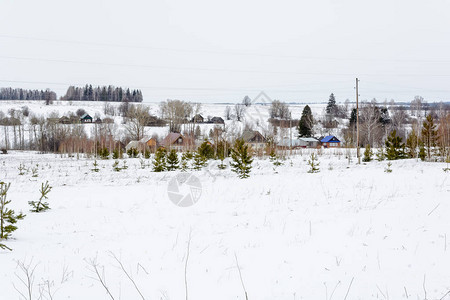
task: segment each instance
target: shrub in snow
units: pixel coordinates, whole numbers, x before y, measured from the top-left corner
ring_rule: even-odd
[[[39,200],[37,201],[30,201],[28,202],[31,207],[32,207],[31,212],[41,212],[50,209],[49,204],[48,202],[44,202],[45,199],[48,199],[48,194],[51,190],[52,188],[47,181],[44,185],[44,183],[41,184],[41,188],[39,191],[41,195]]]
[[[251,171],[253,159],[249,153],[249,146],[245,144],[244,139],[239,139],[235,141],[234,146],[231,151],[232,162],[230,163],[232,171],[238,174],[238,177],[242,179],[244,178],[248,178]]]
[[[0,182],[0,245],[0,249],[5,249],[12,250],[12,249],[1,243],[3,239],[4,240],[8,239],[15,230],[18,230],[16,225],[17,221],[22,219],[26,216],[21,213],[17,215],[14,211],[6,207],[12,201],[7,199],[7,193],[9,189],[11,184],[9,183]]]

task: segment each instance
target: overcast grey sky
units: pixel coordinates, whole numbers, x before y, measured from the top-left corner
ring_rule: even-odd
[[[123,86],[142,89],[145,101],[161,101],[167,98],[209,102],[240,102],[245,95],[254,97],[263,89],[271,98],[286,101],[319,102],[327,101],[329,94],[334,91],[338,101],[354,100],[355,77],[361,78],[360,89],[361,99],[409,101],[417,94],[429,101],[450,101],[450,0],[383,0],[373,1],[351,0],[280,0],[276,1],[254,0],[175,0],[169,1],[119,0],[1,0],[0,5],[0,87],[53,88],[61,97],[69,85],[82,85],[86,84]]]

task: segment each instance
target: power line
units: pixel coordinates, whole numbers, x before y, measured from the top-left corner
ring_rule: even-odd
[[[306,72],[284,71],[249,70],[239,69],[209,68],[187,67],[175,67],[151,65],[133,64],[109,63],[90,61],[78,61],[72,60],[52,59],[8,56],[0,56],[0,59],[25,60],[43,62],[62,63],[79,64],[98,65],[122,67],[132,67],[156,69],[176,70],[187,71],[225,72],[235,73],[276,74],[306,75],[311,76],[353,76],[355,73],[338,73],[316,72]],[[381,73],[359,73],[360,75],[367,76],[400,76],[423,77],[450,77],[450,74],[435,74],[413,73],[383,74]]]
[[[204,54],[221,55],[244,56],[258,57],[275,58],[298,59],[301,60],[319,60],[342,61],[359,61],[376,62],[383,61],[387,62],[426,63],[450,63],[450,60],[436,60],[414,59],[406,59],[402,58],[390,59],[368,58],[353,58],[331,57],[304,56],[294,55],[280,55],[249,52],[208,50],[206,49],[185,49],[179,48],[159,47],[140,45],[121,44],[109,43],[90,42],[70,40],[31,37],[0,34],[0,38],[27,40],[56,43],[103,47],[112,47],[121,48],[140,49],[169,52],[181,52],[195,54],[195,53]]]

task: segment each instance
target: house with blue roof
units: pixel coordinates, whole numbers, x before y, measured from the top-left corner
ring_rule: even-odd
[[[332,135],[329,136],[326,136],[320,139],[320,143],[321,142],[323,147],[328,148],[335,148],[340,147],[341,141],[334,136]]]

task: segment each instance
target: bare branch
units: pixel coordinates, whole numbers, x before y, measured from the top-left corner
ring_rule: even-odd
[[[238,261],[236,253],[235,254],[236,266],[237,266],[240,278],[240,279],[245,296],[245,299],[248,300],[248,296],[243,280],[240,267]]]

